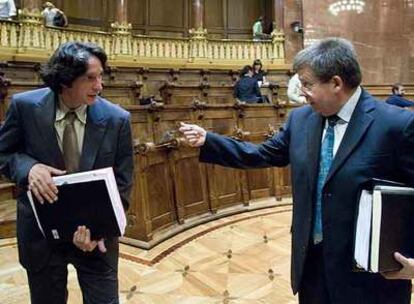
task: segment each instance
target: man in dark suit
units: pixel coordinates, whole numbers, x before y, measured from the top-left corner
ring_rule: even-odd
[[[373,177],[401,181],[414,187],[414,114],[377,101],[360,87],[361,73],[352,44],[344,39],[330,38],[314,44],[298,53],[294,61],[294,69],[298,71],[303,93],[309,105],[292,111],[285,125],[274,137],[259,145],[240,142],[211,133],[195,125],[184,124],[180,128],[191,146],[201,146],[200,160],[237,168],[253,168],[291,165],[293,196],[292,250],[292,286],[294,293],[299,292],[299,303],[304,304],[347,304],[351,303],[374,304],[410,303],[411,281],[407,279],[414,276],[414,260],[396,253],[395,257],[404,267],[399,272],[384,274],[353,272],[353,240],[356,208],[361,185]]]
[[[129,113],[117,106],[98,96],[102,88],[102,77],[107,58],[103,50],[94,44],[68,42],[59,47],[42,71],[42,77],[48,87],[14,95],[11,102],[4,124],[0,130],[0,165],[3,173],[14,181],[21,190],[17,200],[17,231],[19,258],[27,273],[32,304],[49,304],[67,303],[67,266],[70,262],[76,269],[84,303],[118,303],[118,238],[91,240],[89,228],[81,225],[73,235],[73,241],[47,242],[39,229],[26,194],[27,186],[41,203],[47,204],[53,203],[59,194],[52,180],[52,176],[107,167],[113,168],[120,194],[125,208],[127,208],[130,189],[132,185],[133,155]],[[96,206],[98,211],[100,202],[96,201]]]
[[[413,107],[414,105],[414,101],[411,101],[405,98],[404,97],[405,93],[405,89],[403,85],[399,83],[397,83],[392,86],[392,94],[391,96],[387,98],[386,103],[397,106],[402,107]]]

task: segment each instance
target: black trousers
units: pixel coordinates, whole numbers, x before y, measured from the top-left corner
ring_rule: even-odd
[[[308,255],[306,259],[303,277],[301,284],[301,287],[299,291],[299,304],[329,304],[329,297],[326,285],[326,281],[325,274],[323,256],[323,248],[321,243],[317,245],[310,245],[309,251]]]
[[[39,271],[27,271],[31,300],[31,304],[66,304],[68,296],[67,286],[68,264],[72,264],[77,272],[78,280],[82,293],[84,304],[119,304],[118,293],[117,261],[118,253],[118,246],[109,250],[116,250],[117,252],[111,252],[111,257],[117,259],[112,263],[108,263],[107,257],[96,248],[93,252],[85,253],[78,249],[72,243],[63,243],[51,245],[51,254],[48,264]]]
[[[330,303],[362,304],[372,303],[379,304],[409,304],[411,297],[411,280],[386,280],[379,274],[363,273],[352,273],[352,282],[337,288],[348,288],[346,289],[341,289],[342,293],[341,297],[334,300],[329,297],[327,286],[327,281],[325,275],[323,251],[323,245],[310,245],[308,256],[306,260],[303,277],[299,291],[299,304],[332,304]]]

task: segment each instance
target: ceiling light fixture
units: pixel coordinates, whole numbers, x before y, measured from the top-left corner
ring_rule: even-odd
[[[329,10],[333,15],[337,16],[339,13],[349,11],[354,11],[358,13],[359,14],[363,12],[365,5],[365,1],[359,0],[340,0],[333,3],[329,6]]]

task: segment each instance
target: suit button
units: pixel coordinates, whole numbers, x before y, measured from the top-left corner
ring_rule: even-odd
[[[332,193],[324,193],[324,196],[327,197],[331,197],[332,195]]]

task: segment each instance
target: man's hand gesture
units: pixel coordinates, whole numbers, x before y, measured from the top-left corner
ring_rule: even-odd
[[[184,136],[188,144],[193,147],[199,147],[203,145],[205,143],[207,131],[197,125],[192,124],[188,124],[181,122],[181,126],[180,126],[179,130]]]

